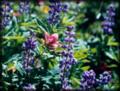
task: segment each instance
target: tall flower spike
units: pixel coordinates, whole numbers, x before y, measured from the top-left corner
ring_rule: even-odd
[[[10,24],[11,16],[10,18],[10,14],[14,11],[13,10],[11,6],[11,3],[6,1],[7,0],[4,0],[2,3],[2,18],[3,16],[2,22],[2,26],[6,26]]]
[[[69,89],[69,82],[70,70],[72,66],[72,65],[76,63],[75,59],[73,55],[73,45],[75,41],[74,36],[75,36],[75,32],[73,30],[73,26],[69,26],[68,25],[67,30],[66,32],[65,30],[66,38],[64,38],[64,40],[65,44],[62,46],[64,49],[65,50],[61,52],[62,58],[62,60],[60,62],[60,71],[61,71],[60,75],[62,87],[62,89]]]
[[[31,66],[34,62],[34,57],[32,53],[33,50],[35,49],[36,43],[35,37],[32,35],[33,36],[29,38],[24,42],[23,46],[24,50],[24,57],[23,66],[26,71],[29,71],[33,68]]]
[[[64,4],[59,1],[61,0],[49,0],[51,3],[50,7],[49,5],[50,8],[49,13],[48,22],[51,24],[55,24],[60,22],[60,12],[66,12],[67,10],[67,5]]]
[[[105,33],[107,33],[112,34],[113,32],[113,28],[115,24],[114,20],[115,14],[115,6],[112,2],[109,6],[107,11],[106,12],[106,16],[104,22],[102,24],[103,29]]]

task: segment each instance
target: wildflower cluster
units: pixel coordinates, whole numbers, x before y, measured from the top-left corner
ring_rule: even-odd
[[[50,0],[51,4],[49,7],[50,7],[49,13],[48,22],[51,24],[55,24],[60,22],[60,12],[66,12],[67,10],[67,5],[66,5],[62,3],[58,0],[57,1],[55,0]]]
[[[106,16],[104,21],[102,25],[104,32],[107,33],[112,34],[113,32],[113,28],[115,24],[114,21],[115,23],[114,19],[115,15],[115,6],[112,2],[112,5],[111,3],[106,13]]]
[[[106,71],[99,75],[99,79],[96,78],[96,73],[92,70],[88,70],[90,71],[86,71],[82,74],[82,78],[80,82],[80,89],[84,90],[92,88],[95,88],[93,87],[97,84],[100,85],[104,85],[109,83],[111,80],[111,74],[110,73]]]
[[[82,74],[81,85],[80,83],[80,88],[84,89],[88,88],[86,89],[93,87],[93,83],[94,85],[96,81],[96,75],[94,71],[92,70],[88,71],[87,71]]]
[[[62,89],[68,89],[69,85],[68,79],[69,81],[70,70],[72,66],[72,65],[76,63],[75,59],[73,55],[73,49],[72,51],[73,47],[73,43],[75,42],[74,35],[75,37],[75,32],[71,30],[73,30],[73,26],[69,26],[68,25],[67,30],[66,32],[65,30],[66,38],[64,39],[65,45],[61,46],[64,48],[64,52],[63,50],[61,54],[62,56],[62,60],[60,62],[60,67],[61,73],[60,74],[62,86]]]

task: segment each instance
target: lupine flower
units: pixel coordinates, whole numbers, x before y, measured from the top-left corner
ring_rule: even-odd
[[[110,72],[106,71],[101,74],[100,75],[99,79],[99,83],[103,85],[106,84],[108,84],[111,80],[111,76]]]
[[[67,5],[66,5],[62,3],[61,4],[59,0],[55,1],[57,0],[50,0],[51,4],[49,7],[50,7],[49,13],[48,22],[51,24],[55,24],[59,22],[60,22],[60,12],[66,12],[67,10]]]
[[[49,48],[53,48],[53,49],[58,47],[59,45],[58,38],[58,34],[51,34],[51,35],[46,32],[45,35],[45,40],[44,38],[45,42],[45,43]]]
[[[61,78],[60,81],[61,79],[62,89],[69,89],[69,82],[70,70],[73,64],[74,65],[76,63],[75,59],[73,55],[73,44],[75,41],[74,37],[75,35],[74,31],[71,30],[73,30],[73,26],[68,26],[67,29],[66,33],[65,31],[66,37],[65,39],[64,37],[64,42],[66,43],[62,46],[64,49],[65,50],[61,52],[62,58],[62,60],[60,62],[60,69],[61,71],[60,76]]]
[[[35,91],[35,86],[34,86],[31,84],[27,84],[27,85],[23,87],[23,91]]]
[[[93,86],[96,82],[96,75],[94,71],[92,70],[88,70],[90,71],[86,71],[82,74],[82,78],[80,82],[81,82],[80,87],[80,88],[84,90],[87,89],[94,87]]]
[[[22,13],[26,13],[26,14],[30,13],[30,0],[26,0],[24,1],[25,2],[21,1],[19,7],[19,11],[22,15]]]
[[[2,25],[5,26],[9,25],[10,24],[11,16],[10,15],[13,11],[12,7],[11,6],[10,2],[5,1],[1,2],[3,3],[2,6],[3,6],[2,9],[2,17],[3,17],[2,21]]]
[[[32,53],[32,52],[35,48],[36,44],[36,41],[34,36],[33,36],[29,38],[24,42],[23,46],[24,50],[24,58],[23,67],[24,67],[26,71],[29,71],[33,68],[31,66],[34,62],[34,57]]]
[[[93,88],[97,87],[96,86],[108,84],[111,80],[111,76],[109,72],[108,71],[104,71],[101,75],[100,73],[99,79],[96,78],[96,73],[92,70],[88,70],[90,71],[85,71],[82,75],[82,77],[80,81],[80,88],[81,90],[85,90]]]
[[[23,46],[24,46],[25,50],[33,50],[35,47],[35,41],[33,37],[29,38],[28,38],[26,42],[25,42]]]
[[[115,14],[115,5],[112,3],[111,3],[107,11],[106,12],[106,16],[104,22],[102,24],[103,29],[105,33],[107,33],[112,34],[113,32],[113,28],[115,24],[114,20]]]

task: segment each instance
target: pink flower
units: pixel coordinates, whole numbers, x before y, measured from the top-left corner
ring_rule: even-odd
[[[54,33],[56,34],[51,34],[51,35],[46,32],[45,35],[45,43],[49,48],[53,48],[53,49],[58,47],[59,45],[58,38],[58,34]]]
[[[41,5],[44,1],[45,0],[37,0],[38,4]]]

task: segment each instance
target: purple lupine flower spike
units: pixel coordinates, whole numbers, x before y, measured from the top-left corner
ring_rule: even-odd
[[[25,41],[23,45],[24,51],[24,58],[23,65],[25,70],[27,71],[31,71],[32,67],[31,66],[34,62],[34,57],[32,51],[34,51],[34,50],[36,46],[36,41],[35,36],[32,35],[32,36]]]
[[[108,8],[106,12],[106,16],[104,22],[102,24],[103,29],[105,33],[112,34],[113,32],[113,28],[115,24],[114,17],[115,19],[115,7],[114,3],[111,3]]]
[[[69,26],[68,25],[67,30],[66,32],[65,30],[66,38],[64,38],[64,40],[65,44],[62,46],[64,49],[65,50],[61,52],[62,58],[62,60],[60,62],[60,68],[61,72],[60,75],[61,79],[62,89],[68,89],[69,87],[69,82],[70,70],[72,66],[72,65],[76,63],[76,61],[73,55],[73,47],[74,41],[73,40],[76,40],[74,38],[75,34],[73,30],[73,26]],[[71,39],[72,37],[72,40]]]
[[[30,38],[28,38],[26,42],[23,44],[25,45],[23,45],[26,50],[33,50],[34,49],[36,44],[35,45],[36,39],[35,41],[33,37]]]
[[[67,5],[64,4],[59,1],[61,0],[49,0],[51,3],[50,7],[49,5],[50,8],[49,13],[48,22],[51,24],[55,24],[60,22],[60,12],[66,12],[67,10]]]

